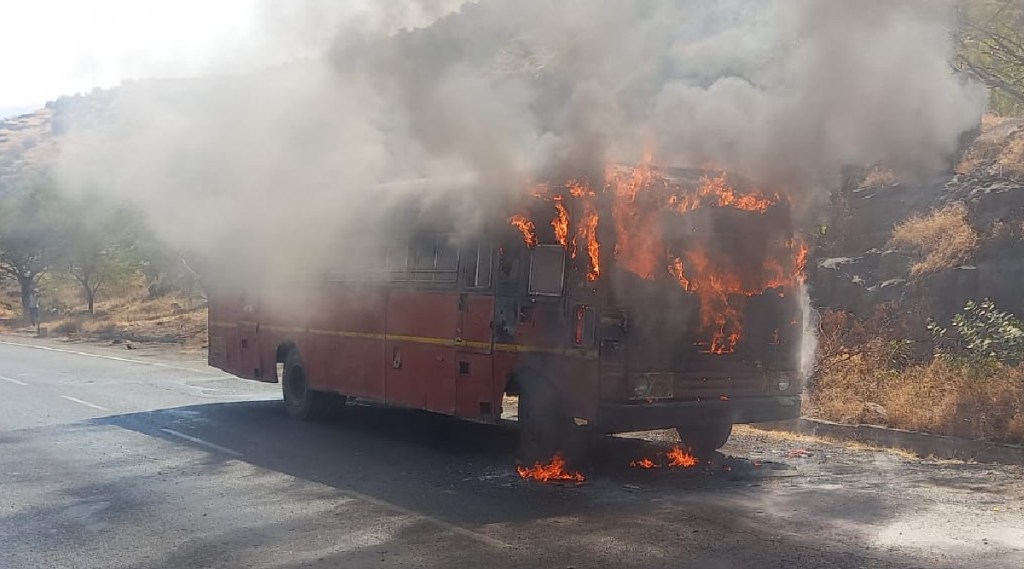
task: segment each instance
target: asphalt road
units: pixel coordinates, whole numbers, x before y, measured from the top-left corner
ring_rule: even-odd
[[[196,362],[160,359],[134,351],[51,345],[49,350],[1,343],[0,348],[0,564],[1,568],[364,567],[486,568],[693,567],[701,568],[1024,567],[1024,468],[916,460],[896,453],[858,449],[744,431],[712,463],[681,471],[630,469],[629,461],[666,451],[666,438],[606,438],[583,486],[571,489],[522,482],[514,472],[514,436],[506,430],[398,410],[356,406],[330,424],[302,424],[287,418],[280,403],[278,387],[229,378]]]

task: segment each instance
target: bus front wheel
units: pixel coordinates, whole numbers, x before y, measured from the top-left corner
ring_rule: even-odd
[[[547,461],[559,454],[571,462],[580,458],[586,449],[580,449],[578,429],[566,411],[556,391],[547,382],[540,381],[524,385],[519,398],[519,417],[520,457],[527,465]]]
[[[283,397],[287,413],[293,417],[307,421],[327,419],[345,404],[345,397],[332,393],[316,391],[310,388],[307,381],[307,376],[299,352],[294,349],[287,354],[284,365],[282,384]]]
[[[725,446],[731,436],[732,428],[732,422],[710,422],[697,425],[682,427],[676,429],[683,447],[689,448],[691,452],[700,455],[709,455]]]

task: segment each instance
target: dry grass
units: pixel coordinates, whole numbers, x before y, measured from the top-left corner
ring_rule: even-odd
[[[967,207],[961,203],[955,203],[924,216],[915,216],[899,224],[894,230],[891,242],[892,246],[915,254],[920,259],[911,265],[911,275],[918,276],[930,274],[954,268],[968,261],[979,245],[979,235],[969,223]]]
[[[874,166],[868,172],[864,179],[859,186],[861,189],[872,188],[891,187],[898,186],[900,183],[894,172],[889,168],[882,166]]]
[[[1024,120],[985,115],[982,123],[981,134],[964,155],[956,170],[958,174],[977,175],[990,175],[1018,179],[1024,175]]]
[[[860,424],[876,424],[915,431],[966,438],[1016,443],[1024,443],[1024,368],[993,367],[976,364],[955,364],[941,359],[895,372],[880,370],[866,362],[864,358],[856,358],[847,364],[833,369],[819,377],[812,393],[812,411],[816,417],[843,423]]]
[[[1007,143],[997,159],[996,162],[1003,172],[1009,172],[1015,174],[1024,174],[1024,131]]]
[[[1024,444],[1024,366],[1012,367],[989,362],[930,357],[928,340],[909,341],[905,338],[928,338],[921,309],[883,304],[862,319],[841,311],[822,311],[820,323],[819,366],[808,394],[810,416],[845,424],[870,424],[958,437]]]
[[[808,446],[820,444],[860,451],[877,452],[883,452],[899,456],[903,458],[914,460],[921,458],[919,454],[911,450],[897,447],[883,447],[862,442],[836,438],[819,434],[809,434],[791,431],[779,430],[766,430],[759,428],[757,424],[750,425],[734,425],[733,434],[745,437],[754,438],[760,441],[770,441],[777,444],[799,444]]]
[[[72,283],[55,278],[42,283],[42,325],[50,335],[97,341],[131,340],[182,345],[187,350],[202,350],[205,346],[207,335],[207,311],[205,307],[193,308],[194,302],[178,294],[151,299],[142,281],[129,282],[106,292],[96,304],[94,316],[88,314],[77,287]],[[28,330],[21,316],[17,290],[5,289],[2,297],[7,306],[0,305],[0,331],[21,332]]]

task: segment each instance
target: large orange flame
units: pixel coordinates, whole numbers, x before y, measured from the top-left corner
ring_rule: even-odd
[[[660,180],[651,166],[649,159],[627,173],[611,167],[606,170],[606,182],[613,197],[612,215],[616,230],[615,256],[620,266],[646,280],[654,280],[659,268],[664,249],[661,233],[649,229],[657,226],[659,208],[650,201],[655,196],[645,191]]]
[[[581,483],[586,480],[585,476],[578,472],[570,472],[566,470],[566,463],[564,459],[561,455],[555,455],[548,464],[537,463],[532,467],[517,466],[517,471],[520,477],[546,483],[551,482],[564,482]]]
[[[731,185],[726,174],[702,176],[694,186],[686,187],[665,177],[653,166],[651,157],[647,155],[640,164],[632,168],[606,167],[602,200],[608,200],[615,243],[612,253],[618,266],[642,279],[655,280],[668,274],[684,290],[698,298],[700,306],[700,329],[698,343],[709,354],[727,354],[735,352],[743,337],[743,310],[746,299],[771,293],[782,296],[805,282],[808,248],[802,241],[791,239],[783,243],[770,243],[761,268],[738,265],[737,260],[718,252],[711,235],[696,235],[680,251],[667,250],[662,224],[666,214],[679,216],[704,208],[724,208],[765,215],[772,207],[786,201],[780,194],[766,195],[757,190],[741,192]],[[560,188],[545,184],[534,185],[529,192],[537,198],[552,203],[555,211],[551,223],[556,241],[575,259],[585,250],[589,260],[586,279],[592,282],[601,278],[601,246],[598,236],[601,219],[598,206],[598,194],[587,181],[570,180]],[[533,249],[539,243],[535,224],[524,215],[515,215],[509,221],[523,233],[526,244]]]

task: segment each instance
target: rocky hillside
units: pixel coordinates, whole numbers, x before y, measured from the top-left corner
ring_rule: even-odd
[[[4,189],[4,184],[10,184],[30,176],[30,172],[42,168],[56,157],[57,140],[53,128],[54,109],[49,107],[38,111],[0,120],[0,191]]]
[[[818,261],[812,279],[818,304],[865,312],[882,301],[923,301],[927,310],[940,317],[948,316],[970,299],[992,298],[999,307],[1024,315],[1024,295],[1020,294],[1019,283],[1024,281],[1024,120],[987,117],[979,135],[966,146],[958,165],[950,171],[916,184],[904,184],[883,169],[852,173],[834,197],[834,220],[819,234]]]

